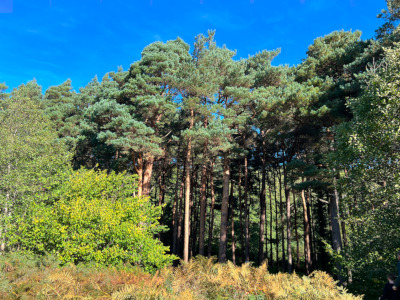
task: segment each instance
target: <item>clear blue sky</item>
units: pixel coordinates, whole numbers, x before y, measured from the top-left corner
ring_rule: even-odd
[[[1,30],[0,63],[0,82],[5,82],[11,88],[35,78],[45,90],[52,85],[57,85],[70,78],[75,89],[85,85],[97,74],[100,79],[106,72],[116,70],[119,65],[127,70],[132,62],[140,59],[141,50],[147,45],[155,41],[166,41],[179,36],[192,46],[196,34],[206,33],[208,29],[216,29],[216,40],[219,45],[226,44],[228,48],[237,50],[237,58],[245,57],[265,49],[272,50],[280,47],[282,51],[272,64],[298,64],[306,55],[307,48],[316,37],[323,36],[335,30],[362,30],[362,39],[373,38],[375,29],[384,23],[375,17],[386,5],[384,0],[230,0],[44,0],[0,0],[0,25]]]

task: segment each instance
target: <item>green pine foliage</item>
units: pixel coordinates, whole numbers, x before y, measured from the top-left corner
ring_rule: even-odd
[[[272,66],[273,59],[281,52],[264,50],[244,59],[236,59],[236,52],[216,43],[214,30],[198,35],[192,48],[180,38],[165,42],[156,42],[144,47],[139,60],[131,64],[130,69],[107,73],[100,82],[96,75],[87,86],[74,91],[70,79],[43,92],[35,80],[8,93],[5,84],[0,84],[0,248],[2,254],[19,249],[44,257],[52,253],[59,263],[68,268],[80,263],[123,268],[139,267],[152,272],[169,265],[180,255],[186,261],[198,254],[212,256],[218,253],[220,262],[233,262],[216,266],[202,258],[173,270],[167,268],[140,287],[134,283],[107,290],[107,297],[133,297],[137,295],[153,298],[250,297],[334,298],[347,297],[329,276],[319,272],[308,278],[280,274],[261,277],[262,262],[267,258],[270,270],[309,273],[317,269],[328,271],[353,291],[376,297],[384,282],[386,273],[394,270],[393,255],[400,247],[396,225],[399,221],[399,91],[400,31],[395,29],[399,16],[399,0],[387,1],[387,9],[377,16],[387,21],[378,31],[378,39],[362,40],[360,31],[337,31],[315,39],[301,63],[296,66]],[[76,295],[79,278],[66,269],[46,279],[58,288],[42,288],[42,297]],[[258,261],[261,269],[251,268],[245,261]],[[288,289],[284,283],[299,285]],[[154,285],[152,294],[146,290]],[[243,265],[240,271],[234,264]]]

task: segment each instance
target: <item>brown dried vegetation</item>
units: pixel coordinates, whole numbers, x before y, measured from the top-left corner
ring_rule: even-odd
[[[356,299],[362,299],[347,293],[343,288],[336,287],[336,283],[328,274],[319,271],[315,272],[308,277],[281,273],[277,274],[269,274],[265,263],[257,268],[247,264],[238,267],[229,262],[225,264],[215,264],[214,260],[201,257],[196,258],[176,268],[165,268],[152,275],[137,269],[98,268],[94,266],[67,266],[60,268],[52,261],[41,261],[20,256],[9,256],[0,258],[1,275],[0,280],[0,299],[7,299]]]

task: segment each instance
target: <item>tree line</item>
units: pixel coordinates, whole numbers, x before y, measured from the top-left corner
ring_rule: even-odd
[[[398,97],[397,93],[398,79],[399,34],[396,25],[399,4],[395,1],[387,1],[388,9],[379,16],[387,21],[377,32],[376,39],[362,40],[360,31],[337,31],[314,40],[302,62],[296,66],[273,66],[272,62],[281,50],[263,50],[245,59],[235,59],[236,52],[215,43],[215,31],[198,35],[192,47],[181,39],[153,43],[143,49],[140,60],[133,63],[128,70],[107,73],[100,81],[97,76],[86,86],[74,92],[70,79],[43,92],[34,80],[8,94],[3,84],[1,99],[25,97],[36,103],[55,130],[59,141],[72,153],[71,161],[74,169],[84,168],[137,174],[138,187],[135,196],[149,196],[152,202],[162,210],[159,222],[170,230],[156,233],[159,240],[170,247],[170,252],[186,261],[197,255],[210,256],[217,255],[219,263],[231,260],[235,265],[251,261],[261,264],[266,258],[272,269],[290,272],[294,270],[309,274],[316,269],[333,271],[341,282],[351,283],[363,292],[370,272],[375,272],[377,277],[389,264],[391,251],[400,247],[394,225],[398,217]],[[49,160],[58,152],[53,148],[43,148],[45,154],[33,153]],[[7,249],[7,226],[3,226],[1,250]],[[4,221],[13,208],[4,206],[2,212]],[[0,157],[5,171],[8,157]],[[15,204],[7,193],[5,203]],[[11,149],[10,156],[19,151]],[[27,136],[40,137],[40,133]]]

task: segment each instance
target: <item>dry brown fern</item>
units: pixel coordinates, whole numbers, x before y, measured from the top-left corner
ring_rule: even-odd
[[[135,295],[137,290],[137,286],[133,285],[127,285],[112,294],[112,299],[119,300],[124,300],[135,299]]]
[[[74,286],[76,283],[76,281],[72,275],[67,271],[63,272],[61,272],[53,273],[48,276],[48,280],[53,283],[59,282],[60,283],[67,286]]]

